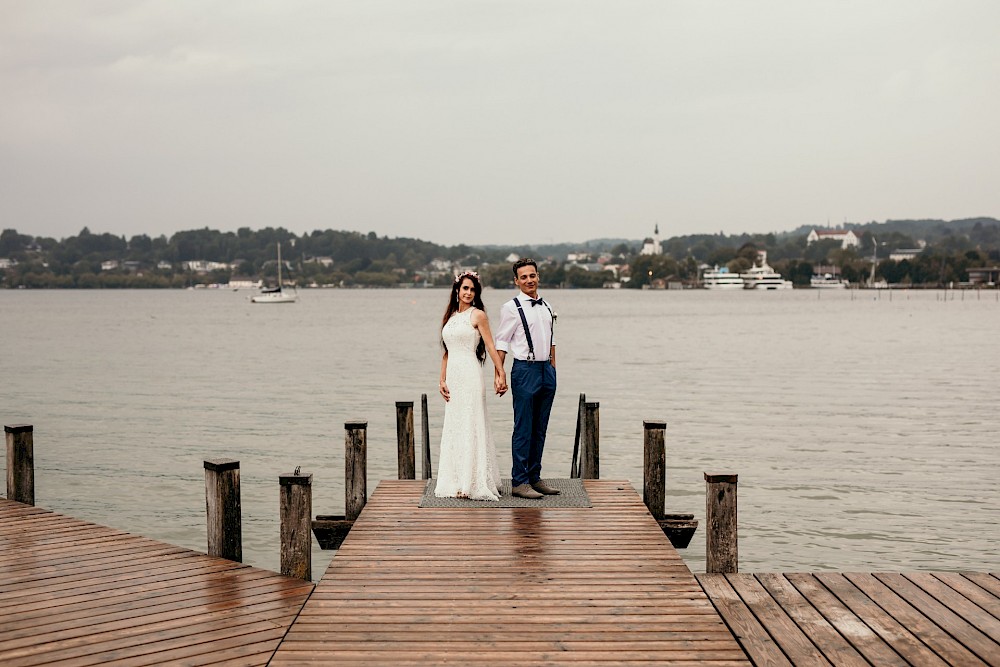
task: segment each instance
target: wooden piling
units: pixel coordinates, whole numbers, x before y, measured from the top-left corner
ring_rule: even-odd
[[[578,403],[578,410],[575,430],[574,445],[571,464],[570,479],[580,478],[580,458],[579,454],[581,439],[582,424],[584,419],[586,398],[584,393],[580,393]]]
[[[240,461],[226,459],[204,461],[206,484],[206,503],[208,554],[242,563],[242,538],[240,484]]]
[[[599,479],[599,402],[586,402],[585,406],[584,429],[581,469],[581,479]]]
[[[415,455],[413,402],[400,402],[396,401],[396,420],[398,463],[398,479],[415,479]]]
[[[737,490],[738,474],[719,474],[711,475],[705,472],[704,477],[706,484],[706,573],[738,573],[737,504]]]
[[[643,424],[644,430],[644,462],[643,485],[643,500],[653,517],[659,521],[664,518],[665,508],[665,479],[666,475],[665,450],[665,437],[666,421],[645,420]]]
[[[367,502],[367,421],[363,420],[345,421],[345,515],[317,515],[312,523],[312,529],[322,549],[328,550],[338,549],[346,537]]]
[[[367,420],[345,421],[345,520],[353,521],[357,519],[367,501]]]
[[[284,575],[310,581],[311,575],[312,533],[311,529],[312,515],[312,474],[301,474],[297,471],[279,476],[280,500],[280,573]]]
[[[421,401],[422,433],[422,479],[431,479],[433,475],[431,457],[428,406],[427,394],[421,394]]]
[[[30,505],[35,505],[33,449],[33,425],[24,424],[4,425],[6,445],[6,465],[7,499]]]

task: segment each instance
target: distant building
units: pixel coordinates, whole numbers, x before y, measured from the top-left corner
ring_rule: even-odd
[[[841,248],[856,247],[860,246],[860,238],[851,230],[813,229],[807,237],[807,246],[821,240],[836,240],[841,242]]]
[[[978,268],[968,268],[969,279],[969,283],[973,285],[980,285],[995,286],[1000,284],[1000,267],[982,267]]]
[[[157,269],[162,270],[172,270],[172,265],[169,261],[162,260],[157,263]]]
[[[659,232],[657,223],[654,228],[654,237],[644,239],[642,248],[640,251],[640,255],[662,255],[662,250]]]
[[[505,261],[512,264],[516,262],[520,259],[519,255],[515,253],[510,253],[505,259]]]
[[[0,270],[12,268],[17,265],[17,261],[13,259],[9,258],[0,258]]]
[[[912,260],[918,256],[923,250],[922,248],[918,248],[914,249],[898,249],[891,252],[888,258],[893,261],[900,262],[904,260]]]
[[[119,262],[116,260],[109,260],[101,262],[101,271],[109,271],[117,269],[119,266]]]

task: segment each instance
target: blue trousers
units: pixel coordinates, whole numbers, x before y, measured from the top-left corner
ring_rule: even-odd
[[[548,362],[525,362],[514,359],[511,373],[511,386],[514,420],[512,439],[512,483],[514,487],[527,483],[536,483],[540,478],[542,457],[548,422],[556,389],[556,369]]]

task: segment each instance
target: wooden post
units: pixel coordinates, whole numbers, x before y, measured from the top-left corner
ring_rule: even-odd
[[[571,464],[570,479],[580,478],[580,472],[579,453],[581,438],[582,423],[584,418],[586,401],[584,392],[579,395],[578,407],[578,411],[575,430],[574,445]]]
[[[422,475],[423,479],[432,479],[432,468],[430,443],[428,405],[427,394],[421,394],[421,401],[422,425],[422,447],[423,451],[422,464]]]
[[[7,499],[30,505],[35,505],[33,450],[33,425],[24,424],[4,425],[6,443],[7,487]]]
[[[586,402],[585,407],[584,429],[581,470],[581,479],[599,479],[599,402]]]
[[[367,497],[367,420],[356,420],[345,422],[345,519],[351,521],[357,519],[366,503]]]
[[[406,479],[410,480],[415,479],[415,455],[413,401],[407,402],[396,402],[396,418],[398,461],[398,479],[402,480]]]
[[[242,563],[242,542],[240,480],[240,461],[225,459],[211,461],[204,461],[206,484],[206,502],[208,545],[208,554]]]
[[[643,422],[644,432],[644,463],[643,486],[643,500],[653,517],[659,521],[664,518],[665,510],[665,480],[666,476],[665,455],[665,436],[666,422],[647,420]]]
[[[706,573],[738,573],[737,507],[737,490],[738,474],[721,474],[711,475],[705,472],[704,477],[706,484]]]
[[[279,476],[280,496],[280,574],[311,581],[312,534],[311,530],[312,512],[312,474],[301,474],[297,468],[295,472]]]

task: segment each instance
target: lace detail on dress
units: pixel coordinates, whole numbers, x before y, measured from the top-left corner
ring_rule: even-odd
[[[438,476],[435,493],[436,497],[454,497],[463,496],[479,500],[498,500],[500,479],[496,462],[496,450],[487,418],[486,395],[483,382],[483,368],[479,363],[475,352],[481,338],[479,332],[472,324],[473,307],[453,315],[442,329],[442,337],[448,349],[446,380],[451,399],[446,402],[439,457]]]

